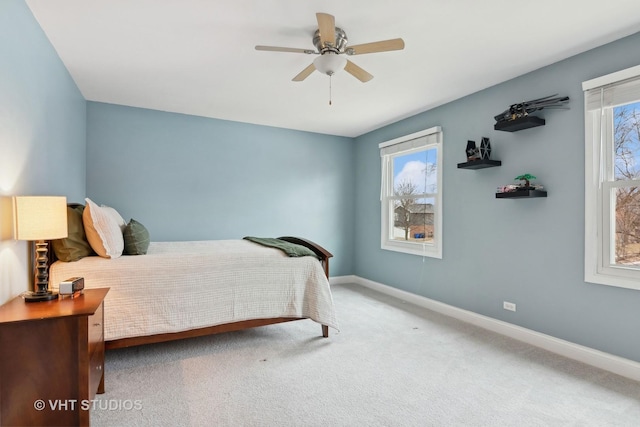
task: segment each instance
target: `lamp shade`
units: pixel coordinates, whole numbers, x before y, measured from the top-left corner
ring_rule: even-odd
[[[347,62],[346,58],[332,52],[328,52],[316,58],[313,63],[315,68],[322,73],[331,76],[336,72],[341,70],[345,67]]]
[[[18,240],[30,240],[28,241],[56,239],[67,237],[68,233],[67,224],[67,206],[66,197],[60,196],[16,196],[14,199],[14,210],[15,238]]]

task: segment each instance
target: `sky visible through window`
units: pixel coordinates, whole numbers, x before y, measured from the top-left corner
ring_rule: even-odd
[[[404,182],[410,182],[414,184],[416,188],[416,193],[421,194],[431,192],[435,192],[437,188],[437,175],[436,171],[437,149],[429,149],[413,153],[394,157],[393,162],[394,188],[397,188],[398,184]]]

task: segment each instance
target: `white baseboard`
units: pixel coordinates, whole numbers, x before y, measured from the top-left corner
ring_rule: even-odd
[[[329,282],[333,285],[355,283],[377,291],[425,308],[463,321],[500,334],[513,338],[552,352],[640,382],[640,363],[544,334],[522,327],[462,309],[386,285],[356,276],[346,276],[332,277]]]
[[[350,284],[357,283],[362,279],[357,276],[353,275],[347,275],[349,276],[344,276],[330,277],[329,279],[330,285]]]

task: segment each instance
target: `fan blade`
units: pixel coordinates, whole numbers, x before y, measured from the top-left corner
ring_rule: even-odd
[[[320,34],[321,43],[324,47],[328,45],[334,48],[336,43],[335,36],[335,19],[332,15],[324,13],[316,13],[317,21]]]
[[[404,41],[400,38],[393,39],[387,40],[350,46],[345,50],[348,55],[355,55],[371,53],[390,51],[396,50],[400,50],[404,49]]]
[[[373,78],[373,75],[370,74],[363,69],[347,59],[347,63],[344,69],[346,71],[358,79],[362,82],[367,82]]]
[[[254,49],[261,51],[268,51],[283,52],[300,53],[311,54],[315,54],[318,53],[313,50],[308,49],[292,48],[283,47],[269,46],[265,46],[257,45]]]
[[[292,81],[296,81],[297,82],[302,81],[308,77],[314,70],[315,72],[315,67],[313,63],[312,63],[292,79]]]

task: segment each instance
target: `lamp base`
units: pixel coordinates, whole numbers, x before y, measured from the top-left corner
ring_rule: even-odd
[[[28,292],[23,295],[25,302],[33,302],[50,301],[58,298],[58,293],[48,291],[46,292]]]

